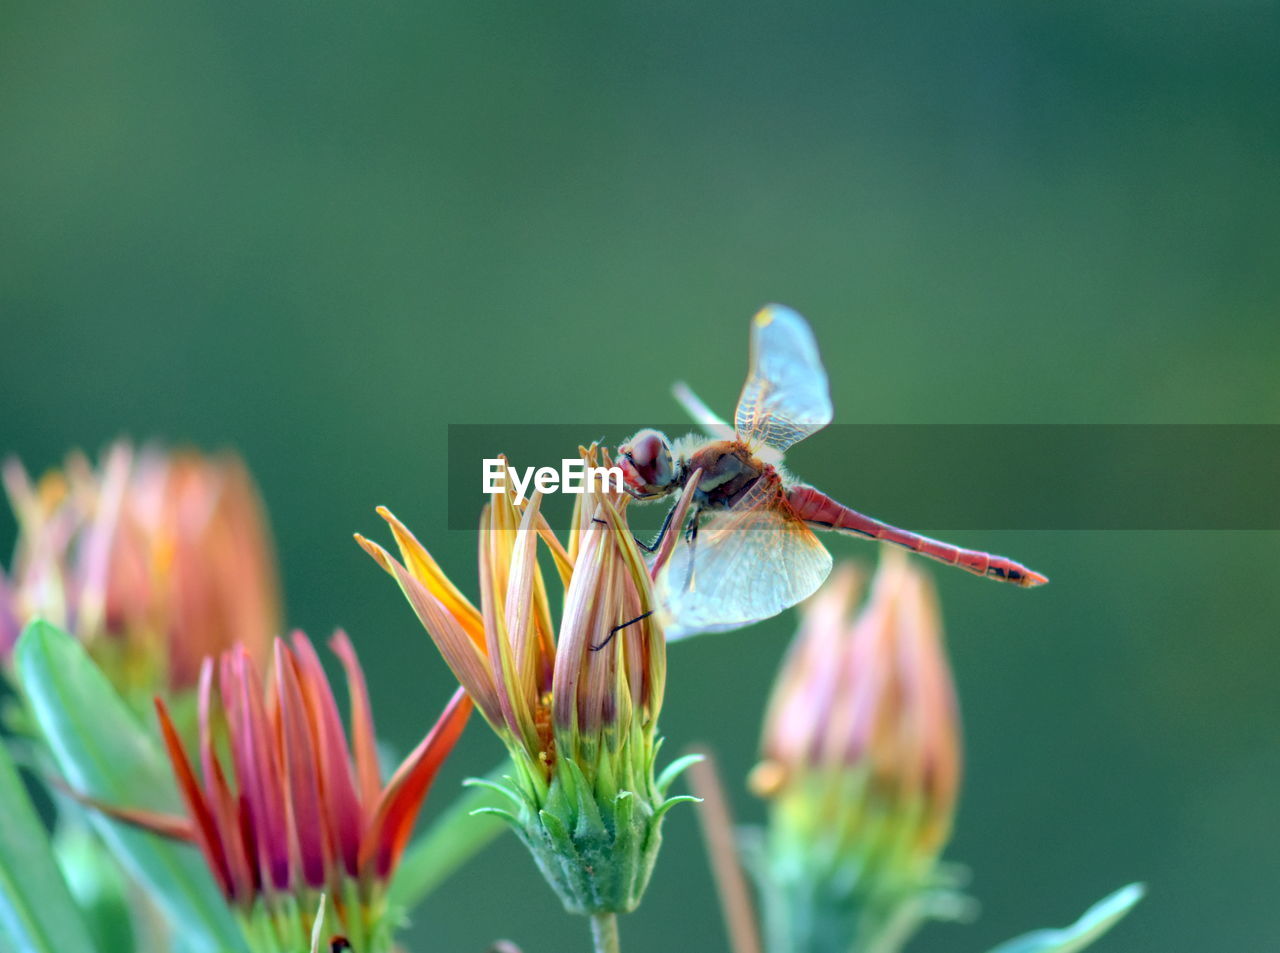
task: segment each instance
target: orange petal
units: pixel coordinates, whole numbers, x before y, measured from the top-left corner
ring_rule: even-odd
[[[442,602],[381,546],[357,535],[357,541],[397,582],[460,684],[466,689],[490,724],[498,728],[504,725],[499,699],[485,653]]]
[[[225,895],[229,897],[234,896],[233,883],[227,863],[221,835],[215,823],[207,801],[192,770],[182,742],[173,724],[163,699],[156,697],[155,704],[164,740],[178,785],[192,818],[193,831],[211,869]],[[145,817],[148,812],[137,812]]]
[[[361,850],[361,867],[365,869],[372,863],[374,876],[386,880],[394,869],[410,836],[419,810],[440,767],[460,737],[472,709],[472,702],[463,689],[458,689],[429,733],[394,773],[378,805],[374,822],[366,833]]]
[[[200,845],[195,824],[189,818],[141,809],[118,807],[68,789],[62,788],[78,802],[112,818],[140,829],[170,839]]]
[[[252,849],[246,846],[240,821],[237,802],[231,791],[215,751],[213,697],[214,659],[207,656],[202,663],[199,684],[199,710],[201,767],[204,775],[206,796],[218,828],[223,834],[223,845],[232,882],[235,889],[234,900],[248,900],[256,896],[258,883]]]
[[[377,512],[389,524],[408,569],[447,609],[477,644],[483,644],[483,624],[478,611],[451,582],[428,552],[410,531],[385,507],[378,507]]]

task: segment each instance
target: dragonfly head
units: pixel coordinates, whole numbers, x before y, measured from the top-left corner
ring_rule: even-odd
[[[665,495],[678,482],[670,442],[664,434],[652,429],[644,429],[620,446],[618,464],[622,470],[627,491],[636,499],[652,499]]]

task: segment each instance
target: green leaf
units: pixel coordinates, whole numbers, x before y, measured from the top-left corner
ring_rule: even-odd
[[[509,796],[502,793],[498,779],[512,771],[510,763],[505,762],[483,778],[483,783],[470,786],[407,848],[389,888],[390,902],[404,910],[410,910],[418,904],[453,872],[508,828],[508,822],[498,815],[510,807]]]
[[[18,678],[43,737],[67,783],[78,792],[115,806],[180,813],[180,804],[167,759],[152,733],[146,730],[75,639],[47,623],[36,621],[27,626],[15,649]],[[211,875],[194,849],[129,827],[89,811],[92,825],[134,877],[144,884],[165,915],[175,933],[192,951],[244,950],[243,939]]]
[[[84,921],[54,860],[47,833],[32,804],[7,749],[0,744],[0,839],[0,948],[38,953],[94,953],[95,947]]]
[[[84,809],[67,799],[60,799],[58,822],[52,845],[55,857],[69,889],[99,950],[111,951],[136,949],[138,945],[133,932],[133,915],[130,910],[129,879],[101,840],[84,821]]]
[[[1060,929],[1047,929],[1035,931],[1006,942],[993,949],[989,953],[1073,953],[1088,946],[1114,926],[1144,896],[1144,885],[1134,883],[1121,888],[1089,908],[1073,925]]]

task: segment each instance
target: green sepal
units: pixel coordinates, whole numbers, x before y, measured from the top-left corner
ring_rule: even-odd
[[[634,911],[648,885],[661,841],[660,824],[663,816],[674,804],[693,799],[687,796],[663,800],[653,779],[653,745],[639,751],[626,744],[619,751],[602,751],[590,778],[582,765],[569,759],[558,760],[546,785],[514,782],[509,786],[489,782],[518,805],[514,813],[496,811],[515,824],[517,834],[532,854],[536,864],[569,913],[588,915]],[[684,761],[663,773],[668,783],[691,761]]]
[[[849,949],[871,953],[899,949],[927,919],[963,919],[973,911],[973,902],[956,890],[957,876],[951,865],[940,868],[934,851],[920,846],[923,803],[920,799],[890,800],[877,796],[864,766],[849,770],[817,772],[796,778],[771,803],[767,834],[753,842],[749,867],[759,882],[769,949],[774,953],[848,953]]]
[[[521,796],[509,786],[487,778],[472,777],[462,780],[463,787],[470,788],[488,790],[507,798],[518,807],[523,801]],[[473,808],[468,813],[474,814],[477,809]],[[503,775],[507,780],[514,783],[510,777]]]
[[[494,807],[484,807],[475,809],[468,814],[472,817],[494,817],[499,819],[508,824],[514,828],[519,826],[520,821],[515,815],[505,809]]]
[[[705,756],[700,753],[689,753],[677,759],[665,768],[657,778],[655,786],[660,795],[665,796],[670,787],[681,774],[694,764],[705,760]]]
[[[680,803],[701,803],[702,798],[692,795],[679,795],[667,799],[661,804],[655,812],[655,819],[661,819],[671,808]]]
[[[572,825],[575,839],[587,840],[608,827],[604,814],[608,814],[613,820],[612,799],[607,788],[601,792],[599,803],[596,793],[577,764],[571,760],[558,765],[558,771],[566,771],[572,779],[572,787],[575,795],[574,802],[576,817]]]

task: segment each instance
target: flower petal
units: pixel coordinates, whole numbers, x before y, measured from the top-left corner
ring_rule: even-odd
[[[460,684],[466,688],[486,719],[497,730],[502,730],[504,723],[497,693],[484,652],[442,602],[402,565],[383,548],[357,534],[357,541],[397,582]]]
[[[216,825],[208,803],[193,772],[183,744],[173,724],[164,701],[157,696],[155,703],[163,737],[182,796],[188,807],[197,841],[224,894],[228,897],[234,897],[233,883],[227,863],[221,834]],[[134,812],[138,819],[150,812]]]
[[[381,784],[377,756],[377,743],[368,691],[363,672],[349,639],[344,631],[337,630],[329,645],[341,661],[347,678],[350,709],[351,729],[361,800],[366,819],[371,817],[381,790]]]
[[[682,535],[682,529],[685,518],[702,477],[702,470],[698,469],[689,479],[676,505],[670,521],[668,530],[652,560],[649,573],[651,579],[656,579],[660,571],[669,559]]]
[[[263,684],[246,650],[240,648],[225,656],[221,677],[224,706],[233,716],[231,739],[237,777],[246,799],[249,815],[263,870],[263,882],[281,890],[288,890],[290,879],[290,839],[282,804],[283,785],[275,747],[262,701]]]
[[[374,820],[366,834],[361,850],[361,867],[373,864],[373,871],[378,878],[385,880],[393,871],[408,840],[418,813],[438,770],[460,737],[472,709],[472,704],[464,689],[459,688],[455,693],[439,719],[428,734],[394,773],[378,804]]]
[[[201,764],[211,812],[222,835],[227,864],[236,900],[252,901],[261,882],[255,862],[253,847],[246,845],[239,804],[231,791],[215,751],[213,697],[214,659],[207,656],[202,665],[199,683],[199,711]]]
[[[78,802],[114,819],[165,838],[194,844],[201,847],[203,854],[203,846],[195,823],[186,817],[147,810],[120,807],[68,790],[68,794]]]
[[[305,884],[317,888],[324,886],[331,866],[331,856],[327,847],[331,841],[327,815],[322,809],[315,749],[319,747],[312,731],[293,656],[278,638],[274,645],[274,664],[282,731],[286,811],[295,833],[299,865]]]
[[[501,513],[489,505],[484,508],[480,533],[481,539],[479,568],[482,610],[490,675],[501,716],[501,733],[518,738],[528,745],[533,734],[532,721],[524,697],[515,685],[514,666],[502,603],[504,592],[497,576],[507,576],[507,568],[502,561],[509,556],[509,550],[499,538],[508,530],[494,528],[492,520]]]
[[[483,644],[483,627],[479,612],[451,582],[428,552],[410,531],[385,507],[378,507],[377,512],[389,524],[408,569],[446,608],[478,645]]]
[[[294,633],[292,640],[301,671],[301,682],[320,741],[318,747],[322,791],[334,838],[333,850],[343,859],[346,872],[352,876],[358,875],[358,854],[364,821],[355,785],[347,740],[335,700],[322,666],[309,640],[300,633]]]

